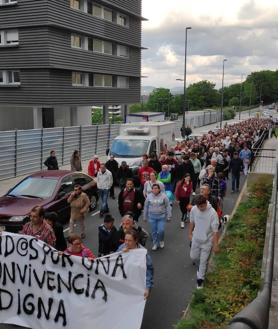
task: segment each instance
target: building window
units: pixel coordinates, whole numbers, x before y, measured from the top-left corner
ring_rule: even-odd
[[[103,41],[103,52],[106,54],[112,55],[113,53],[113,47],[112,42],[107,41]]]
[[[122,76],[118,76],[117,79],[117,88],[129,88],[129,78],[127,77]]]
[[[0,71],[0,85],[11,86],[15,85],[16,86],[20,85],[20,76],[19,71],[7,70],[2,70],[4,71]]]
[[[102,53],[103,45],[103,44],[102,40],[98,39],[93,39],[93,51],[96,52]]]
[[[93,45],[92,50],[95,52],[107,54],[112,55],[113,53],[113,46],[112,42],[102,40],[98,39],[93,39]],[[89,40],[89,49],[91,50],[90,48],[91,46]]]
[[[102,7],[99,5],[93,4],[92,11],[93,16],[100,18],[102,18]]]
[[[84,0],[70,0],[70,6],[71,8],[79,10],[83,10],[84,6]]]
[[[75,86],[81,86],[85,87],[89,86],[89,75],[88,73],[78,72],[72,72],[72,85]]]
[[[106,9],[108,8],[103,8],[103,17],[104,19],[112,22],[113,18],[113,15],[112,10]]]
[[[125,15],[120,13],[117,13],[117,24],[123,26],[128,27],[129,25],[129,21],[128,16]]]
[[[96,74],[94,74],[94,86],[97,87],[113,87],[113,79],[112,75]]]
[[[82,37],[78,35],[74,34],[72,34],[71,37],[71,46],[75,48],[82,48]]]
[[[0,0],[0,6],[4,6],[13,5],[17,4],[17,0]]]
[[[4,30],[0,31],[0,46],[15,46],[19,44],[18,30]]]
[[[117,56],[122,57],[127,57],[125,58],[129,57],[129,48],[127,46],[121,45],[118,44],[117,47]]]

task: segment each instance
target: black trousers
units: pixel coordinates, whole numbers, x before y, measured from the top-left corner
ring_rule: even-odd
[[[185,221],[186,219],[187,212],[187,208],[186,208],[190,201],[190,198],[188,197],[186,198],[180,198],[179,203],[179,205],[182,215],[181,221]]]

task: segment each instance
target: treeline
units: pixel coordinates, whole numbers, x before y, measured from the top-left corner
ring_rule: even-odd
[[[251,73],[242,83],[236,83],[224,88],[224,107],[229,106],[238,108],[240,105],[245,106],[257,105],[261,103],[266,104],[277,102],[278,98],[278,70],[274,71],[266,70],[265,71],[255,72]],[[165,88],[156,88],[149,96],[148,100],[139,104],[135,104],[131,106],[131,112],[148,111],[165,112],[166,114],[177,113],[182,113],[184,98],[183,94],[179,95],[175,95],[171,94],[170,90]],[[218,90],[215,87],[215,83],[205,80],[189,85],[186,92],[187,97],[187,108],[192,111],[197,110],[201,110],[207,108],[219,108],[221,102],[222,88]]]

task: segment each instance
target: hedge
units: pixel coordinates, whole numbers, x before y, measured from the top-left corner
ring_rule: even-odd
[[[195,291],[189,309],[186,319],[181,320],[175,327],[177,329],[222,329],[226,328],[229,321],[236,314],[252,301],[257,295],[261,282],[261,271],[268,206],[272,190],[272,177],[269,175],[260,175],[248,190],[248,196],[245,201],[241,202],[234,216],[228,225],[225,236],[220,245],[220,253],[213,258],[212,270],[207,275],[203,289]]]

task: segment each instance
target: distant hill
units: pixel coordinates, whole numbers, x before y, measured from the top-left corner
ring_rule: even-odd
[[[158,87],[152,86],[142,86],[141,94],[144,96],[144,95],[148,96],[153,90],[157,88]],[[183,88],[182,86],[180,87],[174,87],[170,89],[171,93],[174,95],[179,94],[183,94]]]
[[[153,86],[142,86],[141,90],[141,94],[144,95],[148,95],[155,89],[157,88]]]
[[[184,93],[184,87],[174,87],[170,89],[170,90],[173,95],[182,94]]]

